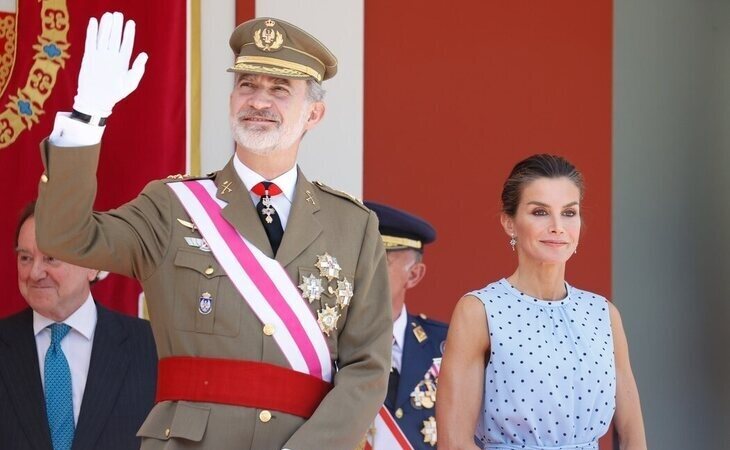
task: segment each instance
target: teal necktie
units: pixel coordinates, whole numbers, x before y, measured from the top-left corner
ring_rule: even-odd
[[[74,433],[74,419],[71,376],[69,366],[61,347],[61,341],[70,331],[71,327],[60,322],[49,326],[51,330],[51,343],[45,357],[44,375],[46,408],[52,443],[54,450],[70,450],[72,445]]]

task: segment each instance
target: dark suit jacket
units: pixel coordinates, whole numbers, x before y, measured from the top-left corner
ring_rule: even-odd
[[[424,434],[420,433],[424,426],[424,422],[435,416],[435,408],[429,408],[417,409],[412,406],[410,395],[420,381],[424,380],[425,375],[433,363],[433,358],[438,358],[442,356],[443,344],[446,338],[448,326],[444,323],[409,314],[406,328],[400,376],[398,385],[395,405],[386,405],[413,447],[417,450],[434,448],[429,444],[424,442]],[[414,333],[414,329],[420,326],[426,334],[427,338],[419,343]],[[402,417],[398,418],[396,412],[399,408],[403,412]]]
[[[135,434],[153,405],[156,385],[157,355],[150,326],[147,321],[115,313],[97,304],[98,319],[95,331],[88,375],[75,434],[72,450],[124,450],[139,449],[140,441]],[[0,320],[0,449],[27,450],[52,450],[33,328],[32,310],[29,308],[13,316]]]

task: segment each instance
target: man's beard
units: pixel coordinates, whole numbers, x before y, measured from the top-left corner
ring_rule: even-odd
[[[298,121],[284,126],[279,115],[269,110],[246,109],[230,117],[230,124],[233,137],[237,144],[259,155],[266,155],[284,149],[288,149],[303,135],[308,116],[308,108],[305,107]],[[245,119],[260,118],[275,121],[278,125],[270,129],[271,123],[259,126],[251,122],[244,122]]]

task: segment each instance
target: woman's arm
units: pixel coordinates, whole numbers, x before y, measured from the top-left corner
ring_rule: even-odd
[[[436,412],[439,450],[469,450],[478,449],[474,442],[474,432],[482,403],[485,365],[489,349],[489,336],[485,309],[481,301],[475,297],[467,295],[459,300],[453,313],[447,337],[438,383],[438,398]]]
[[[630,364],[627,340],[624,331],[618,310],[614,305],[609,303],[609,308],[613,338],[616,370],[616,402],[615,425],[618,432],[621,450],[647,450],[647,445],[638,391]]]

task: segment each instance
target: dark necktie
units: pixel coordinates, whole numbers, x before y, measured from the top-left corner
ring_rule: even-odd
[[[274,183],[264,181],[259,183],[252,188],[252,192],[261,197],[256,207],[272,248],[274,256],[276,255],[284,233],[281,221],[271,201],[271,197],[282,193],[281,189]]]
[[[391,411],[395,409],[396,399],[399,381],[399,373],[396,368],[392,368],[389,378],[388,384],[388,388],[386,397],[385,402],[385,406]]]
[[[75,427],[72,394],[72,386],[70,370],[67,360],[61,347],[61,341],[71,329],[67,324],[55,323],[49,327],[51,331],[51,342],[45,356],[44,376],[46,408],[53,449],[58,450],[70,450],[73,440]]]

